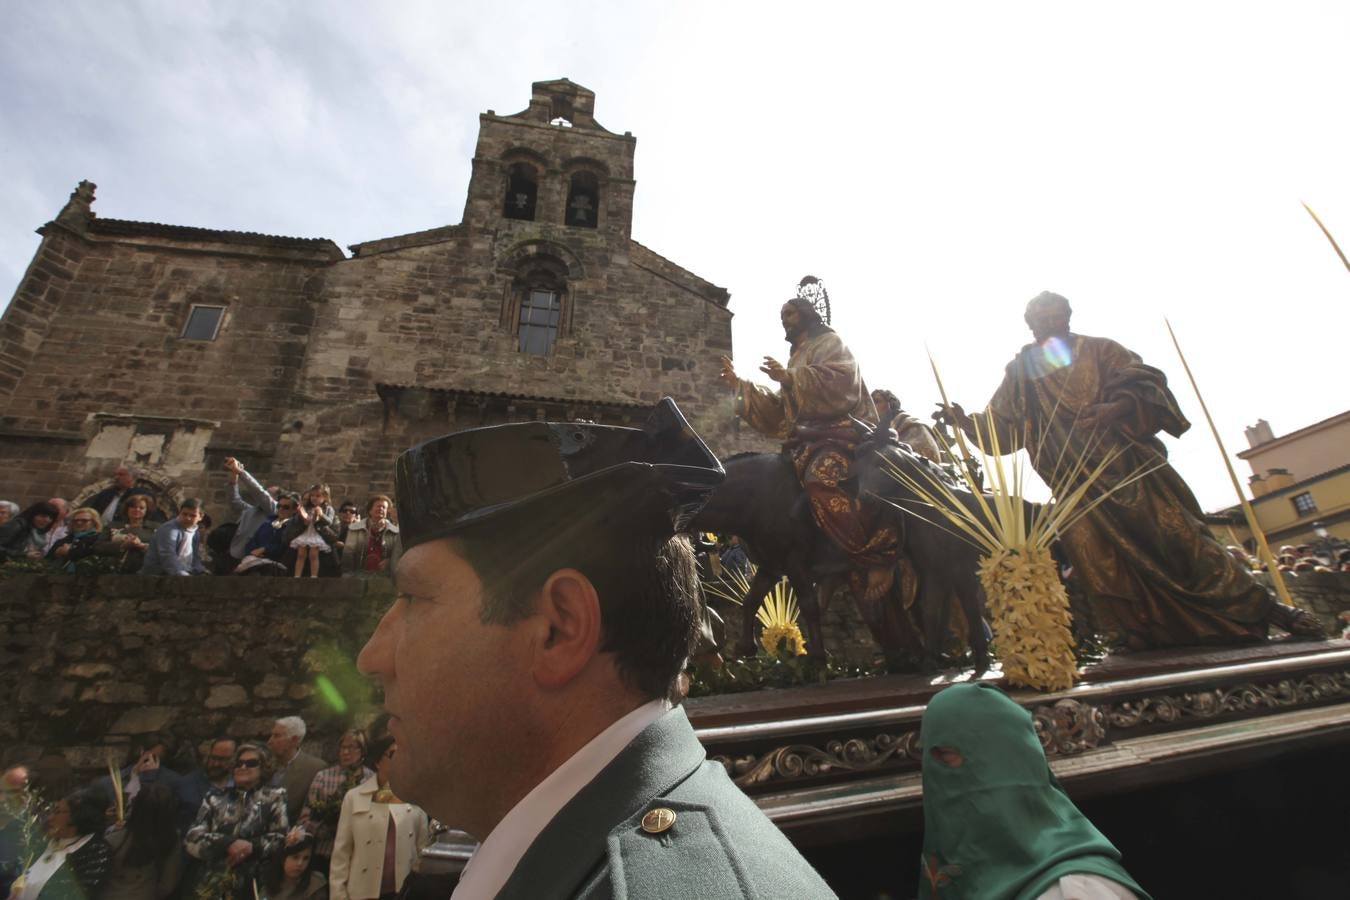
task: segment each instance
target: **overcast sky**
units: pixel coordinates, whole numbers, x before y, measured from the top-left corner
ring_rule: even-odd
[[[838,329],[862,362],[869,385],[894,389],[911,410],[927,414],[937,396],[925,351],[934,353],[953,398],[975,408],[988,399],[1009,359],[1029,337],[1020,318],[1027,298],[1051,288],[1072,300],[1076,332],[1113,337],[1167,372],[1193,430],[1168,446],[1207,510],[1236,500],[1163,323],[1170,316],[1231,452],[1244,448],[1243,426],[1266,417],[1278,436],[1346,409],[1350,276],[1299,204],[1304,199],[1350,248],[1349,4],[1330,3],[675,3],[173,3],[11,3],[0,36],[0,303],[7,303],[39,241],[32,229],[53,218],[81,177],[97,182],[100,216],[333,239],[342,245],[459,222],[480,112],[524,109],[532,82],[566,76],[596,92],[597,121],[638,136],[634,238],[732,292],[737,366],[751,372],[765,353],[786,357],[776,310],[806,272],[826,279]]]

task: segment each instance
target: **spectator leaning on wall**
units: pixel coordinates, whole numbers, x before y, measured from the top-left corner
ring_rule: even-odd
[[[205,570],[200,548],[200,536],[196,527],[202,513],[202,501],[196,498],[188,498],[180,504],[178,516],[158,528],[146,554],[140,575],[182,575],[203,574]]]

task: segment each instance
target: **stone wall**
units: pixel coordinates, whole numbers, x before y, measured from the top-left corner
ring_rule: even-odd
[[[138,738],[161,729],[194,743],[220,734],[265,739],[275,718],[299,713],[309,723],[309,748],[331,759],[340,731],[354,721],[363,724],[374,713],[378,689],[354,672],[354,659],[392,599],[392,586],[383,580],[258,578],[248,580],[119,576],[92,578],[27,575],[0,579],[0,693],[9,698],[0,719],[0,762],[35,761],[47,776],[88,775],[104,768],[110,754],[120,762]],[[315,687],[319,676],[329,678],[348,707],[340,712]]]
[[[1339,619],[1341,613],[1350,611],[1350,573],[1336,572],[1325,573],[1305,572],[1300,574],[1284,573],[1284,582],[1295,603],[1318,615],[1326,625],[1329,631],[1339,634],[1347,624]],[[1263,574],[1260,579],[1268,585],[1271,579]]]
[[[162,729],[194,742],[219,734],[265,738],[275,717],[300,713],[310,725],[310,748],[330,757],[339,732],[354,720],[364,724],[377,705],[376,688],[354,672],[354,658],[392,599],[392,587],[382,580],[334,580],[99,577],[23,575],[0,579],[0,693],[9,698],[0,719],[0,763],[36,760],[49,775],[92,774],[103,768],[110,753],[120,761],[137,738]],[[851,601],[841,597],[826,610],[824,624],[830,653],[854,663],[870,663],[877,650]],[[1350,573],[1311,573],[1289,580],[1291,593],[1339,632],[1338,613],[1350,609]],[[724,648],[730,652],[739,633],[740,607],[714,600],[726,623]],[[319,675],[328,678],[349,706],[339,712],[315,690]]]

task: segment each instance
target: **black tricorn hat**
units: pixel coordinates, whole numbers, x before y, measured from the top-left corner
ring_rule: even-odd
[[[685,419],[672,399],[666,398],[655,405],[641,429],[574,422],[528,422],[471,429],[433,439],[405,451],[397,460],[395,478],[401,543],[404,549],[515,515],[572,510],[580,517],[599,507],[614,526],[670,536],[684,530],[726,475],[719,461]]]

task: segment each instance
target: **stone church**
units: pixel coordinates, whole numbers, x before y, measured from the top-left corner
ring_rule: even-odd
[[[390,491],[395,454],[418,441],[466,427],[520,420],[581,418],[608,424],[637,423],[654,400],[671,395],[717,451],[735,442],[729,398],[717,381],[717,356],[731,353],[729,293],[631,239],[635,137],[611,132],[595,121],[593,92],[563,79],[534,83],[528,108],[513,115],[482,114],[462,223],[353,245],[349,257],[332,241],[103,218],[92,212],[95,185],[82,181],[55,219],[38,229],[43,240],[0,323],[0,496],[22,503],[51,496],[79,499],[106,485],[117,463],[131,462],[170,508],[184,496],[204,496],[217,522],[228,518],[222,460],[235,455],[262,480],[299,489],[322,479],[332,484],[334,501]]]

